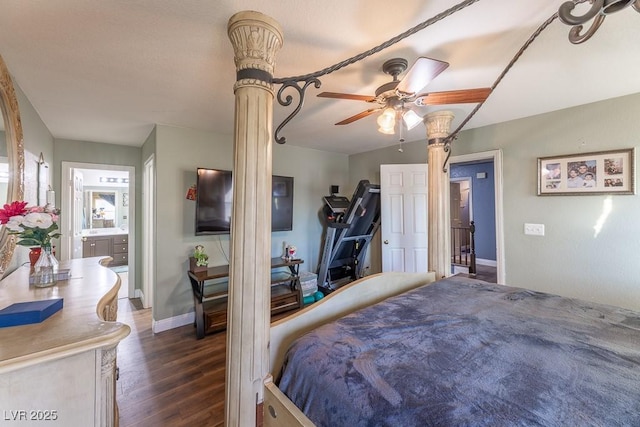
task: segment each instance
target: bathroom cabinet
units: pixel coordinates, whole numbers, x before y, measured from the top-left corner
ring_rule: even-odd
[[[83,258],[95,257],[96,256],[111,256],[112,252],[112,236],[104,235],[100,235],[96,236],[87,236],[83,237]]]
[[[116,235],[91,235],[83,237],[83,258],[99,256],[108,256],[112,258],[111,266],[126,265],[128,264],[128,234],[118,234]]]

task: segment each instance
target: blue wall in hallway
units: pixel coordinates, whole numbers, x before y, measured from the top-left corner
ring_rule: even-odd
[[[457,178],[470,177],[471,181],[473,219],[476,227],[475,241],[476,247],[476,257],[482,259],[496,261],[496,250],[495,205],[494,172],[493,161],[488,162],[469,164],[451,165],[450,170],[450,178]],[[476,178],[478,172],[486,172],[486,178]]]

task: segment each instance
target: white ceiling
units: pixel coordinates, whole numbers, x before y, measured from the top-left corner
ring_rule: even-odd
[[[312,73],[366,51],[454,5],[462,0],[405,0],[397,3],[386,0],[207,0],[0,0],[0,52],[17,84],[21,87],[55,138],[61,138],[141,146],[155,123],[232,134],[233,126],[235,68],[232,49],[226,31],[228,19],[236,12],[252,9],[267,14],[282,24],[285,44],[277,56],[275,78]],[[538,26],[556,12],[563,0],[482,0],[373,56],[321,78],[321,89],[309,88],[302,111],[282,132],[290,145],[355,154],[397,143],[397,137],[378,134],[374,115],[342,127],[333,124],[372,106],[360,101],[317,98],[316,93],[326,91],[373,95],[377,87],[391,79],[380,70],[384,60],[401,56],[411,63],[420,55],[450,62],[450,66],[423,91],[452,90],[491,86],[517,51]],[[466,128],[482,126],[632,93],[640,93],[640,15],[630,8],[609,16],[592,39],[581,45],[572,45],[567,39],[569,27],[557,20],[548,27],[518,61]],[[446,107],[456,114],[455,128],[475,105],[454,105]],[[290,111],[276,104],[274,112],[274,129]],[[420,125],[407,136],[408,140],[425,139],[424,126]],[[421,107],[421,115],[444,107]]]

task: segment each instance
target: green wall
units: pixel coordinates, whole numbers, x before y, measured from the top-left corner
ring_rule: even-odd
[[[204,245],[210,258],[210,265],[227,264],[229,255],[229,235],[199,236],[194,235],[195,202],[186,199],[187,189],[196,182],[196,167],[203,167],[231,170],[233,163],[233,136],[160,125],[156,129],[155,141],[147,141],[149,145],[155,144],[155,149],[144,147],[146,159],[154,150],[156,169],[157,214],[156,279],[153,316],[156,321],[184,315],[193,311],[193,300],[190,286],[186,273],[188,269],[188,258],[197,244]],[[321,243],[322,226],[318,215],[323,203],[321,198],[329,193],[330,185],[346,185],[348,181],[348,156],[285,145],[281,146],[273,144],[273,174],[294,177],[294,223],[292,232],[272,232],[272,256],[281,256],[285,241],[298,247],[298,254],[305,261],[300,271],[315,271],[318,262]]]
[[[453,144],[453,156],[499,149],[503,154],[504,232],[506,284],[611,304],[638,310],[640,306],[640,283],[635,268],[640,248],[640,198],[636,195],[619,195],[537,196],[537,158],[539,157],[636,147],[640,146],[640,94],[632,95],[462,132]],[[416,163],[426,160],[426,141],[404,144],[404,153],[398,153],[396,146],[349,157],[350,185],[362,178],[379,183],[379,165],[383,163]],[[545,225],[545,237],[524,235],[523,223],[539,223]],[[596,235],[594,228],[603,215],[604,207],[609,199],[614,209],[605,220],[601,232]],[[372,270],[379,269],[372,253]],[[379,241],[371,243],[379,246]]]

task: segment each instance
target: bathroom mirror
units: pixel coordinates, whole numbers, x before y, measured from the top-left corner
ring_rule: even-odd
[[[16,94],[10,75],[1,55],[0,57],[0,108],[2,112],[4,130],[4,141],[0,150],[0,157],[6,157],[6,185],[0,187],[6,189],[6,194],[0,194],[0,201],[4,203],[23,200],[24,194],[24,185],[23,181],[24,163],[23,133]],[[15,247],[15,241],[14,236],[8,234],[5,226],[0,226],[0,275],[4,274],[12,258]]]
[[[117,191],[88,191],[86,195],[90,195],[84,199],[90,202],[91,220],[90,228],[94,229],[107,228],[114,228],[117,223],[117,214],[116,201]]]

